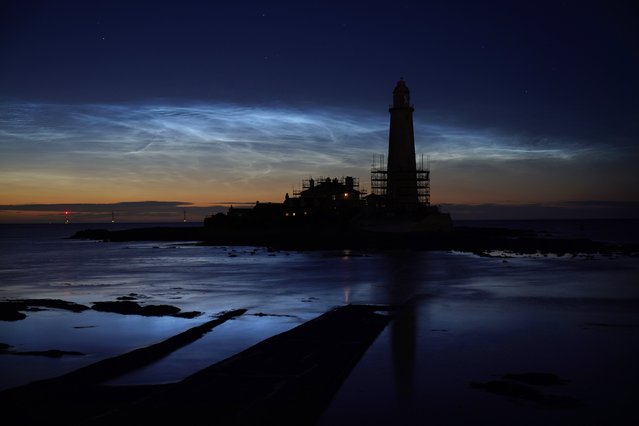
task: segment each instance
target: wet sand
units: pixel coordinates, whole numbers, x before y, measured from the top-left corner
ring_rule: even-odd
[[[108,379],[151,362],[166,353],[170,345],[165,342],[97,363],[57,378],[37,382],[0,392],[0,401],[4,407],[4,416],[28,424],[50,423],[57,424],[91,424],[140,423],[165,424],[174,422],[189,424],[211,423],[218,424],[314,424],[322,413],[341,384],[369,346],[390,321],[392,316],[378,312],[387,308],[373,306],[347,305],[330,311],[289,331],[267,339],[223,361],[206,368],[175,384],[147,386],[104,386],[100,384]],[[234,311],[219,319],[218,323],[243,312]],[[203,331],[201,325],[184,333],[195,334]],[[174,342],[178,336],[168,339]],[[218,325],[211,322],[207,327]]]
[[[205,313],[243,307],[250,311],[153,364],[105,383],[117,386],[81,386],[92,395],[70,395],[60,420],[90,403],[112,411],[153,393],[174,388],[155,384],[174,382],[241,351],[255,343],[344,303],[387,305],[415,298],[414,311],[394,317],[346,378],[317,424],[329,426],[360,424],[468,424],[473,422],[506,425],[637,424],[635,387],[639,296],[636,258],[604,255],[546,256],[540,251],[530,256],[503,252],[452,253],[419,250],[383,251],[288,252],[266,249],[146,243],[126,244],[67,240],[36,250],[28,262],[17,256],[6,257],[17,268],[5,274],[7,284],[15,285],[8,297],[63,298],[89,307],[96,300],[127,300],[134,291],[142,304],[176,304],[186,311],[203,311],[199,319],[110,314],[91,309],[76,314],[58,307],[36,312],[24,311],[27,320],[4,322],[4,340],[18,350],[65,349],[83,351],[87,356],[66,356],[54,360],[41,356],[4,356],[7,376],[21,374],[17,384],[53,375],[30,368],[46,365],[55,375],[165,339],[204,321]],[[561,383],[547,385],[517,381],[532,374],[555,375]],[[158,418],[150,407],[147,414],[139,411],[147,422]],[[40,263],[51,251],[55,247],[55,261]],[[87,415],[74,414],[78,420],[93,419],[90,409]],[[168,404],[177,417],[181,406]],[[217,420],[211,409],[203,417]]]

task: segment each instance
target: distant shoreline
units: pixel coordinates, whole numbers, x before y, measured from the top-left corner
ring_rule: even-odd
[[[286,250],[361,249],[383,250],[388,249],[404,249],[434,251],[453,251],[470,252],[481,255],[490,255],[491,252],[498,251],[516,254],[570,254],[639,255],[639,243],[612,243],[596,241],[588,238],[564,238],[541,236],[531,230],[481,227],[457,227],[451,232],[383,232],[345,226],[304,226],[269,228],[246,228],[212,229],[204,227],[183,227],[154,226],[121,230],[87,229],[75,233],[69,238],[97,240],[105,242],[144,241],[193,241],[203,245],[255,246]]]

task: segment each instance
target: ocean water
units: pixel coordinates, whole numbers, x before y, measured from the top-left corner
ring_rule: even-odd
[[[455,226],[490,227],[531,230],[541,237],[586,239],[616,243],[637,243],[639,239],[639,219],[619,219],[615,220],[597,219],[582,220],[559,219],[555,220],[464,220],[455,222]]]
[[[470,419],[500,424],[637,424],[639,363],[639,259],[625,256],[487,258],[458,252],[350,251],[269,252],[262,248],[198,246],[190,242],[166,243],[149,242],[107,243],[67,239],[74,231],[97,225],[0,225],[0,299],[25,298],[56,298],[88,305],[136,292],[143,303],[175,305],[185,311],[197,310],[204,313],[194,319],[131,316],[91,311],[75,313],[53,309],[27,313],[27,319],[13,322],[0,321],[0,341],[20,351],[56,349],[82,352],[87,355],[52,359],[36,356],[0,355],[0,389],[58,375],[102,359],[162,340],[196,325],[227,309],[247,308],[247,313],[212,330],[198,341],[141,370],[117,378],[108,384],[143,384],[173,382],[275,334],[290,329],[334,307],[349,303],[406,303],[408,308],[384,330],[349,376],[320,421],[320,425],[359,424],[467,424]],[[580,406],[568,409],[549,409],[527,401],[493,394],[471,387],[469,383],[496,380],[506,373],[551,372],[566,380],[567,384],[540,389],[544,393],[562,395],[578,400]],[[616,223],[548,222],[468,223],[464,225],[523,227],[558,236],[594,234],[602,240],[628,241],[638,222]],[[98,227],[133,227],[125,224],[106,224]]]

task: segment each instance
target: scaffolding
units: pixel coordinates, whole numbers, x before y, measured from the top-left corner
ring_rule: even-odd
[[[380,154],[379,156],[374,156],[372,165],[371,166],[371,193],[375,195],[382,196],[386,196],[387,190],[387,173],[386,164],[384,161],[384,155]]]
[[[384,155],[374,156],[371,168],[371,193],[380,196],[386,196],[388,188],[388,172],[386,164],[384,160]],[[430,170],[428,158],[425,165],[424,157],[422,154],[420,162],[416,167],[415,176],[415,182],[417,190],[418,204],[427,206],[430,205]]]

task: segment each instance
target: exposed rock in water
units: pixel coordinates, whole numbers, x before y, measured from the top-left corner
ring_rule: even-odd
[[[0,301],[0,320],[11,321],[21,320],[28,316],[21,311],[37,311],[41,308],[48,308],[61,309],[76,312],[82,312],[91,309],[98,311],[132,315],[153,316],[171,316],[183,318],[195,318],[203,313],[196,311],[182,312],[181,309],[171,305],[150,305],[142,306],[131,300],[124,300],[100,302],[94,302],[92,307],[57,299],[14,299],[12,300]],[[124,296],[117,299],[123,299],[143,297],[133,293],[128,296]]]
[[[539,397],[540,393],[537,389],[524,385],[507,381],[497,380],[499,381],[477,382],[473,382],[469,385],[473,388],[478,388],[499,395],[515,397],[527,399],[534,399]]]
[[[52,349],[41,351],[18,351],[10,349],[14,346],[4,343],[0,343],[0,354],[15,355],[39,356],[43,356],[53,358],[59,358],[66,355],[80,356],[84,356],[85,354],[81,352],[73,351],[66,351],[62,350]]]
[[[115,313],[127,315],[158,316],[172,316],[186,318],[193,318],[200,315],[202,313],[197,311],[189,312],[181,312],[180,308],[170,305],[148,305],[144,306],[132,301],[105,301],[101,302],[94,302],[92,308],[97,311]]]
[[[122,296],[115,298],[120,301],[132,301],[137,300],[137,297],[133,296]]]
[[[26,318],[26,315],[20,311],[39,311],[39,308],[46,308],[61,309],[76,312],[81,312],[90,309],[90,308],[84,305],[57,299],[12,299],[0,302],[0,320],[11,321],[20,320]]]
[[[74,312],[81,312],[90,309],[88,306],[67,301],[58,299],[12,299],[7,301],[18,305],[22,305],[26,307],[41,307],[59,309],[68,310]]]
[[[504,380],[508,380],[520,382],[525,383],[530,385],[545,386],[558,385],[566,383],[568,381],[560,379],[557,375],[550,373],[540,373],[528,372],[530,373],[512,374],[507,374],[502,377]]]
[[[484,382],[470,382],[472,388],[482,389],[488,392],[499,395],[531,402],[541,407],[551,409],[567,409],[579,407],[580,401],[570,396],[549,394],[543,393],[535,386],[543,386],[560,385],[566,383],[566,381],[551,373],[522,373],[520,374],[507,374],[501,377],[504,380],[499,380]]]
[[[20,309],[13,304],[9,302],[0,302],[0,320],[5,321],[15,321],[24,319],[28,316],[20,311]]]

